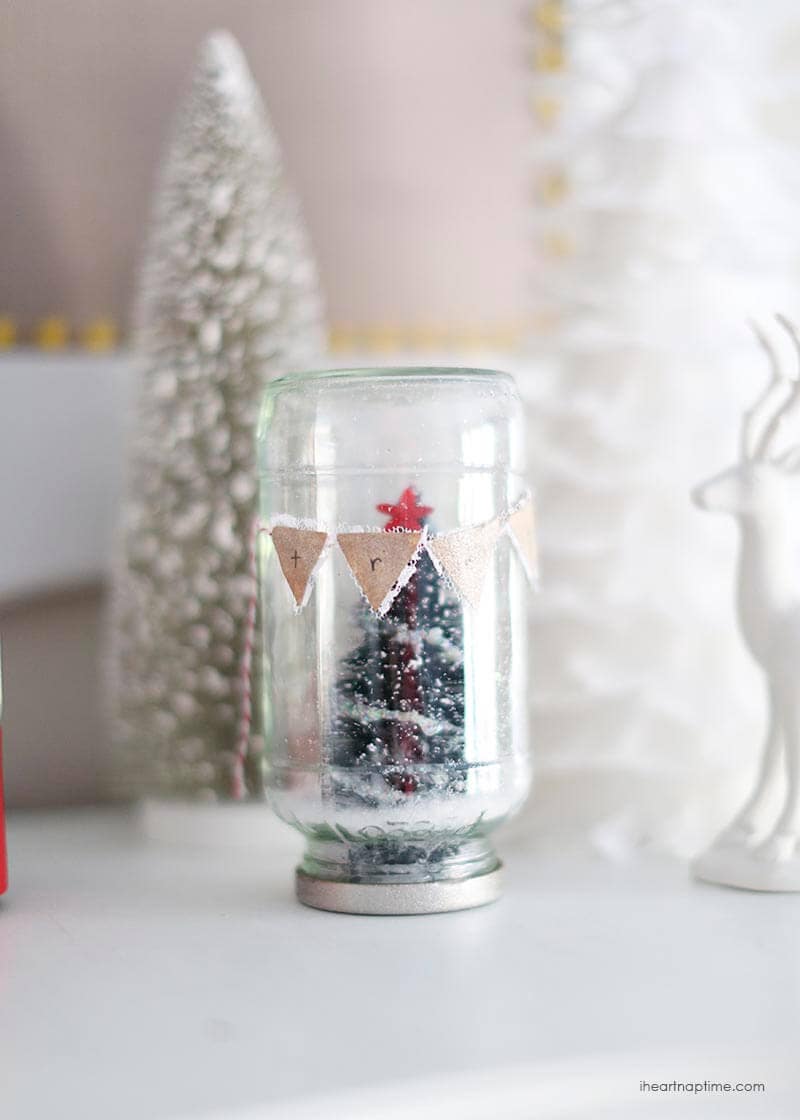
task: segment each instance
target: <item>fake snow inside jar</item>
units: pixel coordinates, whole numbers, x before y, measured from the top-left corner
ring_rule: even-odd
[[[533,509],[524,478],[522,409],[512,377],[503,373],[466,369],[387,369],[295,374],[273,381],[266,390],[259,429],[260,517],[259,553],[267,794],[277,814],[306,836],[305,856],[297,872],[298,898],[323,909],[367,913],[420,913],[464,908],[492,901],[498,895],[500,863],[490,843],[491,831],[522,804],[531,783],[526,737],[527,672],[526,645],[528,586],[535,573]]]

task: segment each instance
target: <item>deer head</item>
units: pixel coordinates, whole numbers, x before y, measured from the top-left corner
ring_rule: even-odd
[[[692,497],[696,505],[705,510],[727,512],[742,518],[770,517],[777,509],[783,508],[788,497],[797,500],[800,494],[800,445],[794,446],[780,454],[776,454],[775,445],[786,421],[797,409],[800,402],[800,334],[794,324],[779,314],[776,320],[788,334],[798,359],[798,371],[792,376],[783,371],[778,355],[769,338],[757,325],[751,325],[757,340],[767,357],[770,375],[766,388],[742,417],[740,459],[738,463],[699,485],[693,492]]]

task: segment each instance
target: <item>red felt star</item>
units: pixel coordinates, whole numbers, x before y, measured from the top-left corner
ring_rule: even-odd
[[[388,530],[401,529],[410,530],[419,530],[423,528],[423,519],[433,512],[433,508],[419,505],[420,496],[414,487],[407,487],[403,492],[396,503],[382,503],[377,506],[378,511],[391,517],[384,529]]]

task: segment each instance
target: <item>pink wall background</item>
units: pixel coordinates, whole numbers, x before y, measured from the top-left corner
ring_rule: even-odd
[[[242,43],[281,139],[290,171],[303,202],[321,267],[333,323],[435,323],[487,325],[517,321],[525,309],[528,260],[526,146],[530,141],[525,82],[530,44],[526,4],[518,0],[74,0],[6,0],[0,15],[0,243],[3,247],[0,310],[26,321],[57,311],[79,323],[103,313],[127,315],[157,161],[199,41],[207,30],[226,25]]]

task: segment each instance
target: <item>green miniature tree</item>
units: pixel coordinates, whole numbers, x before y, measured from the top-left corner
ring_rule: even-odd
[[[344,660],[337,687],[332,756],[335,796],[376,805],[390,796],[403,797],[434,790],[457,788],[463,781],[464,739],[464,702],[463,623],[460,605],[437,574],[429,556],[423,550],[415,570],[382,618],[363,607],[359,620],[362,640]],[[378,509],[389,516],[386,530],[422,530],[432,509],[420,504],[419,494],[409,486],[395,504],[381,504]]]

